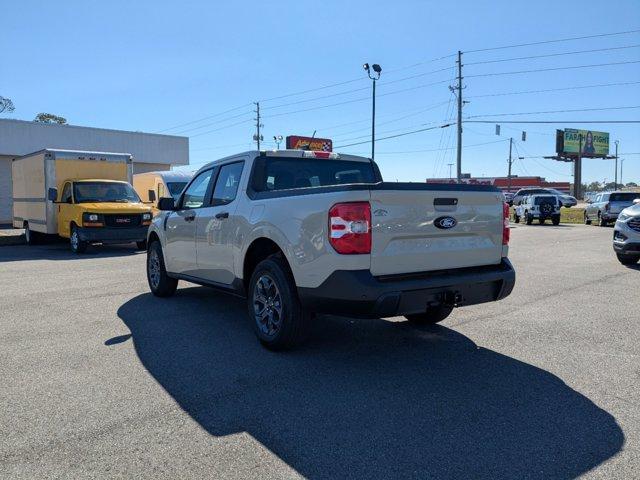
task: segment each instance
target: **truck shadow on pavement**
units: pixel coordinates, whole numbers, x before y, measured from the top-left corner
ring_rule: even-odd
[[[470,339],[442,325],[419,330],[401,322],[320,317],[310,341],[298,350],[285,353],[272,353],[258,345],[245,314],[245,302],[199,287],[179,289],[175,297],[162,300],[143,293],[119,307],[118,314],[129,328],[141,363],[178,404],[211,435],[220,436],[246,431],[304,477],[318,478],[575,478],[615,455],[623,446],[625,436],[613,417],[549,372],[474,344]]]
[[[119,245],[89,246],[86,252],[82,254],[76,254],[71,251],[67,242],[61,242],[57,241],[39,245],[31,246],[24,245],[16,246],[6,246],[0,247],[0,263],[7,262],[30,260],[79,260],[95,258],[120,257],[125,257],[137,254],[145,254],[143,252],[136,250],[135,245]]]

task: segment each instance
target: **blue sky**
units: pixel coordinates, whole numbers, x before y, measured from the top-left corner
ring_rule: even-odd
[[[141,131],[189,134],[191,162],[196,165],[251,147],[253,101],[261,100],[265,141],[277,134],[313,134],[333,138],[336,146],[368,140],[370,115],[370,85],[361,66],[363,62],[378,63],[384,68],[378,85],[377,130],[380,137],[445,123],[454,101],[446,81],[454,74],[454,53],[462,49],[466,90],[465,116],[597,108],[640,106],[640,63],[507,75],[471,77],[484,74],[596,64],[640,61],[640,33],[471,53],[472,50],[555,39],[640,29],[639,1],[519,2],[508,1],[414,2],[331,1],[317,2],[142,2],[5,2],[0,33],[0,94],[13,100],[17,109],[7,117],[30,120],[40,111],[63,115],[72,124]],[[494,124],[466,124],[464,136],[463,171],[478,175],[506,175],[509,135],[517,139],[514,155],[529,157],[553,154],[555,128],[569,127],[611,131],[611,140],[619,139],[624,166],[624,180],[640,182],[640,125],[502,125],[502,136],[496,137]],[[376,158],[387,180],[421,181],[431,176],[448,176],[448,163],[455,162],[455,129],[448,127],[377,142]],[[489,117],[485,119],[570,120],[640,120],[640,108],[612,110]],[[539,158],[525,158],[514,163],[514,174],[541,175],[551,180],[571,180],[570,165]],[[613,163],[600,160],[584,160],[583,180],[613,180]],[[607,48],[612,50],[472,65],[478,62]],[[343,82],[350,83],[274,100],[266,99]],[[368,155],[371,146],[365,143],[340,150]],[[498,96],[485,95],[548,89],[565,89],[551,92]],[[528,131],[527,142],[520,141],[520,130]],[[576,87],[614,83],[606,87]]]

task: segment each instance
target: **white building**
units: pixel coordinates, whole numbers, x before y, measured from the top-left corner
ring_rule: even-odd
[[[11,159],[46,148],[75,150],[130,153],[133,157],[133,173],[139,173],[158,170],[169,170],[172,166],[189,165],[189,148],[188,137],[114,130],[70,125],[48,124],[9,119],[0,119],[0,223],[11,223],[12,213]]]

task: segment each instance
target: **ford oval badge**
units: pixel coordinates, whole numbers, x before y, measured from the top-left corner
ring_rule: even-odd
[[[435,218],[434,224],[437,228],[442,229],[449,229],[454,227],[457,225],[457,221],[455,218],[447,216],[443,216],[436,219]]]

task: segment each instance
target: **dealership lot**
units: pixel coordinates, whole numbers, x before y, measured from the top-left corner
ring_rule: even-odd
[[[397,477],[572,478],[582,474],[594,478],[637,478],[640,473],[640,336],[637,289],[640,282],[640,268],[620,266],[611,248],[612,229],[578,225],[514,226],[510,254],[518,275],[514,293],[504,301],[457,310],[440,326],[417,330],[398,318],[389,320],[355,320],[322,316],[306,346],[295,351],[277,354],[261,349],[246,318],[244,301],[184,283],[174,298],[160,300],[149,295],[144,270],[145,255],[129,247],[92,248],[87,255],[73,256],[65,244],[0,247],[0,402],[0,478],[67,477],[163,477],[288,478]]]

